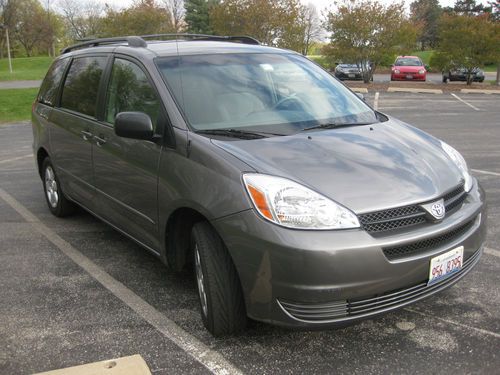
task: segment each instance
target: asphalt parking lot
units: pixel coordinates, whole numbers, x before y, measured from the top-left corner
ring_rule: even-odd
[[[188,274],[174,275],[150,254],[103,223],[83,212],[66,219],[54,218],[47,209],[31,152],[31,126],[27,123],[0,125],[0,374],[25,374],[135,354],[141,354],[154,374],[238,373],[260,374],[383,373],[412,374],[419,373],[498,374],[500,362],[500,95],[463,94],[453,95],[380,93],[375,104],[375,93],[365,97],[381,110],[443,139],[461,151],[488,194],[489,226],[486,249],[477,267],[456,285],[440,294],[401,310],[342,329],[312,332],[292,331],[253,322],[243,335],[216,340],[206,332],[201,323],[194,278]]]

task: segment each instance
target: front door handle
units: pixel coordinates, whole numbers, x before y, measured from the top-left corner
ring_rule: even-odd
[[[94,138],[96,141],[97,146],[101,146],[105,144],[107,141],[105,139],[98,136],[94,136]]]
[[[85,131],[81,131],[82,138],[86,141],[87,141],[93,137],[93,134],[91,132],[87,131],[83,130]]]

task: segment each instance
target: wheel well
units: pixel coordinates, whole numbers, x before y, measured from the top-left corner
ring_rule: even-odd
[[[42,177],[42,173],[41,168],[42,168],[42,164],[46,157],[48,157],[48,153],[47,152],[44,148],[40,148],[37,153],[37,160],[38,170],[40,177]]]
[[[168,220],[166,228],[166,236],[165,240],[166,248],[166,259],[169,266],[176,271],[181,271],[190,261],[191,245],[190,247],[191,231],[195,223],[202,221],[208,221],[202,214],[195,210],[190,208],[179,208],[171,214]]]

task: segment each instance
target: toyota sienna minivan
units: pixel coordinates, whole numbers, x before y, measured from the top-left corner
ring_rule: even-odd
[[[63,218],[80,206],[153,253],[173,270],[194,267],[203,323],[214,336],[241,332],[249,318],[278,325],[311,329],[337,326],[390,311],[423,299],[452,285],[472,269],[481,256],[486,229],[485,193],[470,172],[461,154],[445,142],[374,109],[327,72],[296,52],[263,46],[250,37],[166,36],[97,39],[64,49],[48,71],[33,107],[32,122],[37,165],[50,212]]]

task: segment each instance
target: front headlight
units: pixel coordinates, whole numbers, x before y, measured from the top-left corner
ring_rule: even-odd
[[[400,72],[400,70],[396,69],[394,71],[395,74],[399,74]]]
[[[459,152],[451,146],[441,140],[441,145],[443,149],[454,163],[456,164],[462,175],[464,179],[464,188],[467,193],[471,190],[473,183],[472,177],[470,174],[465,160]]]
[[[259,174],[244,174],[243,179],[245,187],[258,213],[266,219],[279,225],[290,228],[316,230],[356,228],[360,226],[358,219],[354,213],[342,206],[300,184],[284,178]]]
[[[418,71],[419,74],[423,74],[426,72],[424,71],[426,70],[422,69]]]

